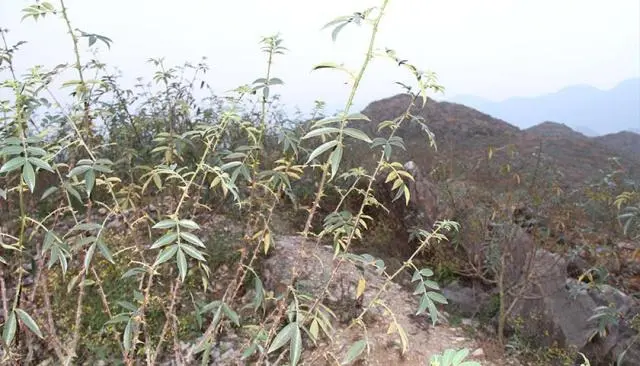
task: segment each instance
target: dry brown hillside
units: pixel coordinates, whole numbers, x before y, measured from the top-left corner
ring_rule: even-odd
[[[405,141],[408,153],[403,153],[402,158],[414,159],[418,165],[432,170],[437,161],[450,165],[449,173],[456,177],[464,177],[465,179],[486,178],[486,174],[477,174],[482,170],[490,147],[494,150],[493,159],[503,164],[509,163],[515,168],[525,174],[536,166],[537,158],[536,152],[541,148],[546,163],[558,169],[564,177],[564,183],[569,186],[581,185],[587,180],[600,176],[611,169],[611,157],[618,156],[622,164],[632,177],[640,177],[640,135],[628,132],[596,138],[589,138],[560,123],[544,122],[536,126],[523,130],[504,121],[460,104],[436,101],[429,99],[423,109],[414,108],[413,114],[423,117],[424,121],[435,135],[438,148],[437,152],[429,150],[426,135],[418,124],[407,121],[398,133]],[[373,121],[363,128],[371,135],[377,136],[375,129],[378,123],[399,115],[406,109],[410,99],[410,95],[401,94],[372,102],[362,112]]]
[[[614,150],[619,152],[637,156],[638,156],[640,160],[640,134],[629,131],[624,131],[616,133],[593,138],[597,141],[604,145],[608,146]]]

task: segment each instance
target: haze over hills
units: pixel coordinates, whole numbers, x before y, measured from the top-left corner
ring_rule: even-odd
[[[577,85],[564,88],[554,93],[532,97],[516,97],[497,102],[470,95],[464,95],[448,98],[448,101],[465,105],[479,110],[492,116],[512,123],[522,128],[527,128],[545,121],[555,121],[563,123],[588,136],[595,136],[626,131],[640,132],[640,78],[634,78],[623,81],[613,88],[608,90],[603,90],[587,85]]]

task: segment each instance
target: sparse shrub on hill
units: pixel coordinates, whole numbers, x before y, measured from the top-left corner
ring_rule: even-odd
[[[399,340],[403,353],[411,339],[379,296],[402,272],[409,272],[419,300],[418,314],[426,313],[433,324],[439,320],[438,304],[447,304],[429,268],[418,267],[415,259],[424,249],[446,239],[445,234],[459,229],[457,223],[445,220],[413,232],[419,245],[395,272],[388,271],[383,261],[369,256],[350,253],[351,246],[374,224],[367,210],[382,207],[374,193],[376,180],[382,177],[394,193],[394,200],[409,202],[408,182],[413,179],[393,153],[405,144],[395,133],[402,124],[415,123],[409,113],[431,91],[440,89],[433,74],[423,72],[388,49],[377,50],[375,38],[389,0],[379,6],[336,19],[328,24],[334,41],[342,27],[359,25],[371,33],[365,61],[355,70],[327,61],[314,66],[316,72],[343,72],[352,89],[341,113],[324,117],[320,106],[309,122],[288,120],[278,108],[277,89],[284,87],[274,66],[288,51],[279,35],[265,37],[259,42],[266,59],[266,74],[224,96],[195,97],[195,89],[207,90],[207,62],[171,67],[158,57],[148,61],[156,70],[149,85],[141,82],[130,90],[119,87],[119,77],[97,60],[82,60],[79,47],[112,44],[108,37],[76,29],[63,2],[37,2],[23,9],[24,21],[58,18],[66,25],[70,38],[72,62],[50,69],[34,67],[25,75],[16,75],[13,58],[21,43],[11,46],[7,29],[0,32],[5,45],[0,52],[2,87],[12,92],[12,99],[2,102],[0,141],[0,245],[0,284],[3,364],[28,364],[46,361],[64,365],[99,362],[154,365],[169,360],[179,364],[218,362],[213,347],[224,333],[233,330],[242,335],[242,357],[253,364],[287,359],[297,365],[317,341],[332,342],[330,310],[323,303],[336,272],[332,272],[319,296],[311,298],[297,288],[295,264],[288,285],[274,297],[274,289],[265,288],[259,263],[278,249],[277,213],[284,207],[300,207],[305,219],[298,228],[303,238],[334,246],[336,268],[348,261],[376,270],[385,285],[368,302],[362,299],[368,285],[363,276],[351,293],[359,303],[350,324],[363,334],[339,357],[348,364],[367,354],[369,342],[365,314],[384,308],[391,336]],[[386,58],[415,77],[415,85],[405,87],[410,98],[403,106],[407,111],[375,127],[385,135],[374,139],[349,123],[369,118],[352,110],[354,97],[372,58]],[[369,169],[345,165],[344,153],[348,145],[364,145],[376,154],[376,163]],[[448,351],[430,362],[439,365],[473,365],[465,351]],[[340,192],[328,210],[324,205],[330,189]],[[216,213],[224,213],[236,221],[232,226],[216,220]],[[61,92],[74,98],[71,106],[60,104]],[[60,80],[63,71],[73,71],[73,80]],[[63,81],[62,90],[52,89],[52,81]]]

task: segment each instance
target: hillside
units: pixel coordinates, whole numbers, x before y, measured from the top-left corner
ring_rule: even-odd
[[[499,118],[506,120],[523,128],[527,128],[543,121],[561,121],[569,126],[590,136],[607,134],[628,130],[637,130],[640,126],[640,78],[626,80],[609,90],[602,90],[586,85],[571,86],[549,94],[532,97],[519,97],[511,98],[501,101],[492,101],[473,96],[459,96],[451,98],[451,101],[467,105]]]
[[[640,157],[640,132],[623,131],[613,134],[609,134],[595,138],[595,140],[609,147],[615,151],[620,151],[621,153],[634,154]]]
[[[602,172],[610,170],[611,164],[609,158],[618,155],[631,174],[640,175],[640,154],[638,154],[638,139],[639,135],[629,132],[595,138],[591,138],[573,130],[566,124],[547,121],[526,129],[521,129],[505,121],[461,104],[440,102],[430,99],[422,110],[414,110],[413,113],[424,118],[427,125],[436,137],[438,151],[428,152],[424,133],[417,124],[407,122],[397,133],[406,141],[407,149],[413,153],[405,157],[415,160],[419,165],[430,169],[434,167],[435,159],[454,160],[460,164],[459,171],[468,177],[472,176],[469,168],[485,157],[489,148],[498,149],[510,146],[518,151],[517,157],[512,159],[511,164],[515,167],[521,167],[526,171],[535,166],[535,160],[532,155],[541,147],[549,162],[568,178],[564,181],[569,187],[583,184],[586,180],[602,176]],[[367,129],[368,133],[375,134],[374,127],[380,122],[401,114],[410,100],[408,95],[397,95],[392,97],[372,102],[361,112],[371,118],[372,122]],[[496,153],[496,159],[500,159],[500,155]]]

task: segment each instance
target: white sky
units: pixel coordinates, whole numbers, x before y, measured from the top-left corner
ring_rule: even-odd
[[[382,23],[377,46],[393,48],[403,57],[422,68],[435,71],[447,90],[446,95],[471,94],[491,99],[544,94],[572,84],[587,84],[606,89],[625,79],[640,76],[640,0],[392,0]],[[129,81],[141,75],[150,80],[152,71],[147,58],[165,56],[169,65],[197,60],[207,55],[211,69],[207,80],[220,93],[263,76],[266,63],[258,42],[260,37],[280,32],[290,52],[276,60],[274,75],[283,79],[286,85],[278,90],[286,103],[297,104],[306,110],[316,98],[325,100],[332,109],[342,108],[347,91],[340,73],[324,70],[309,73],[313,64],[325,61],[343,62],[355,68],[359,63],[367,44],[367,28],[346,27],[334,45],[329,30],[320,31],[321,27],[333,18],[380,4],[382,0],[223,0],[66,0],[73,26],[88,32],[105,35],[113,39],[111,51],[103,47],[99,59],[123,70]],[[72,60],[71,44],[62,21],[56,18],[20,21],[21,9],[35,0],[0,0],[0,27],[10,29],[9,38],[11,43],[21,40],[30,41],[14,59],[18,68],[23,70],[35,64],[54,65]],[[390,62],[376,62],[368,72],[355,105],[360,109],[372,100],[393,95],[401,91],[392,81],[408,79]]]

